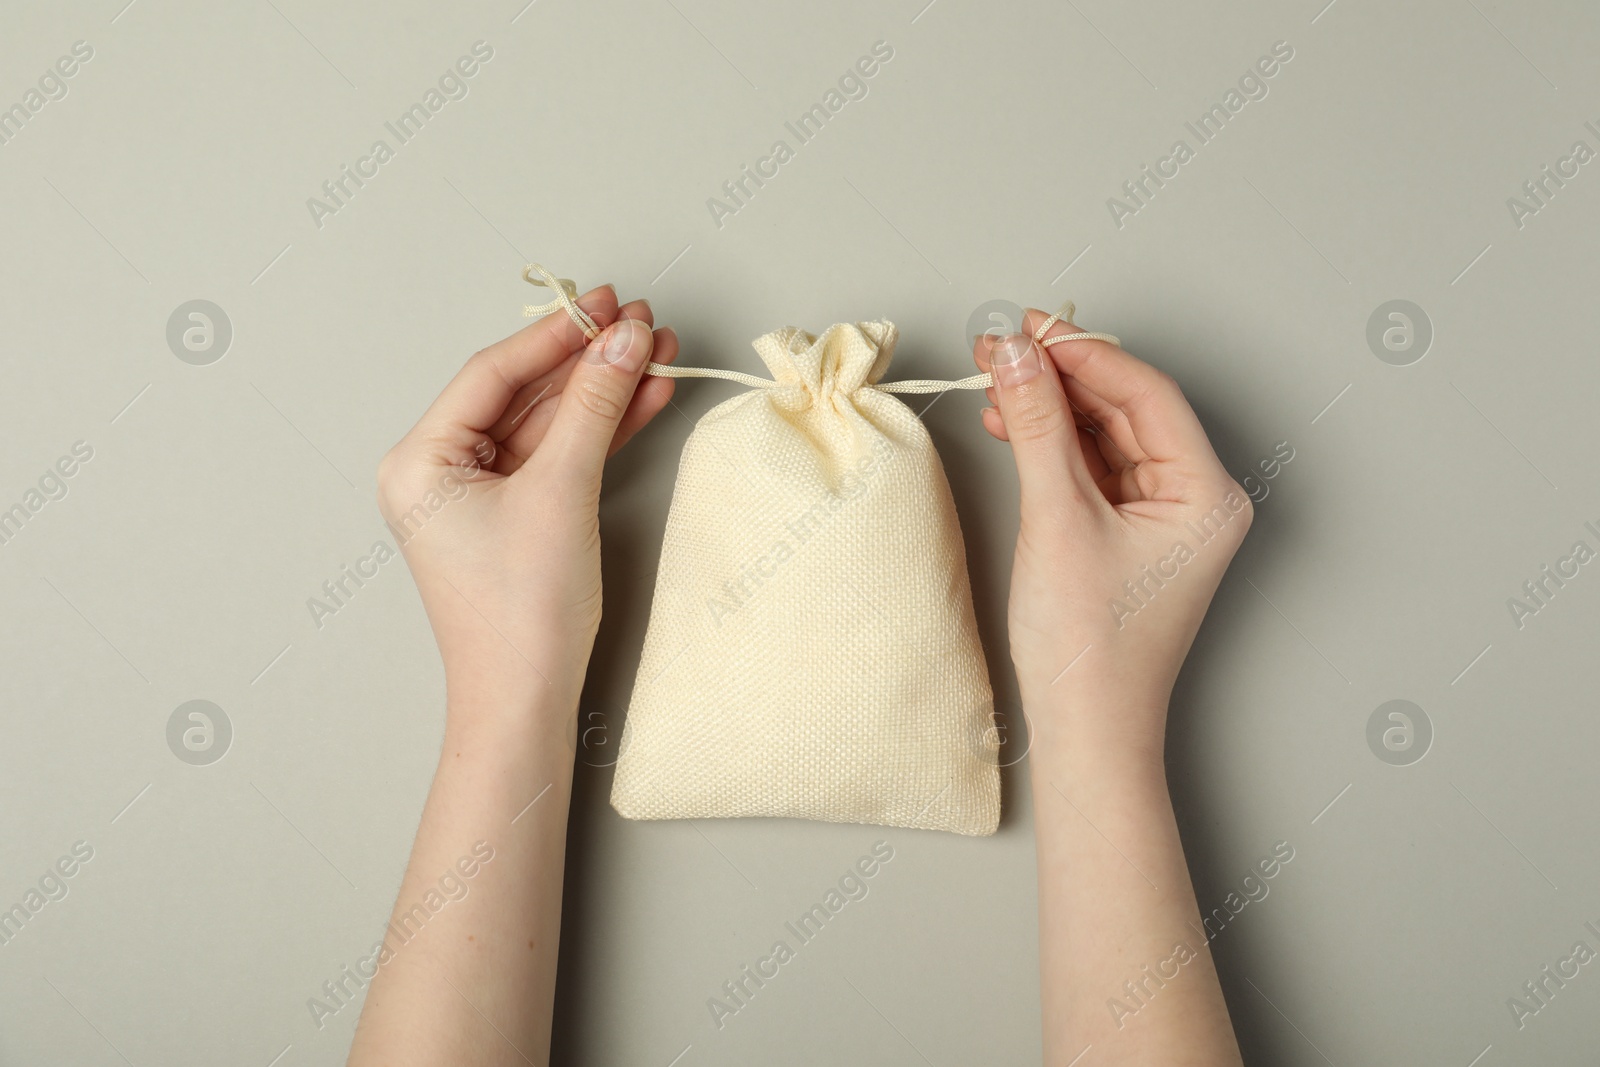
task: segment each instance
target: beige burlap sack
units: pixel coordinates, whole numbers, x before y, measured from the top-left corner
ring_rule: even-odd
[[[896,347],[895,325],[882,321],[834,325],[818,336],[790,327],[753,342],[774,380],[729,371],[650,364],[651,375],[728,378],[753,387],[707,412],[684,446],[665,534],[648,628],[616,765],[611,803],[627,819],[771,816],[993,834],[1000,818],[1000,786],[992,692],[975,622],[961,533],[943,468],[920,418],[890,393],[931,393],[990,385],[988,374],[955,381],[881,382]],[[567,311],[592,338],[596,328],[572,301],[575,287],[534,264],[523,277],[556,290],[556,300],[526,312]],[[1070,322],[1070,304],[1038,330],[1040,339],[1060,315]]]
[[[685,444],[667,525],[649,624],[617,764],[611,804],[625,817],[640,819],[769,816],[940,829],[978,836],[996,831],[1001,796],[990,684],[974,618],[961,533],[941,464],[923,424],[905,404],[875,387],[892,358],[897,330],[888,322],[833,325],[819,337],[788,328],[754,342],[777,384],[736,396],[704,415]]]

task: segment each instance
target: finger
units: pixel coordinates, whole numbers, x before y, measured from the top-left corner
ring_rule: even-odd
[[[1096,428],[1096,424],[1081,410],[1073,402],[1069,391],[1069,404],[1074,421],[1078,427],[1092,430]],[[995,406],[996,400],[996,392],[992,386],[985,389],[984,393],[991,408]],[[1072,384],[1067,380],[1063,378],[1063,386]]]
[[[560,392],[577,358],[577,348],[566,358],[544,373],[522,386],[496,422],[487,432],[498,441],[505,441],[526,419],[529,412],[535,405],[547,400],[553,400]],[[653,312],[646,300],[636,300],[629,303],[618,310],[615,317],[633,319],[653,326]],[[525,448],[519,450],[524,459],[537,444],[536,439]]]
[[[980,414],[985,429],[999,441],[1008,442],[1003,420],[997,407],[990,406],[983,409]]]
[[[1120,504],[1123,500],[1117,473],[1126,463],[1114,467],[1107,457],[1106,450],[1115,455],[1115,449],[1084,412],[1072,405],[1070,394],[1071,379],[1065,379],[1061,383],[1068,387],[1067,401],[1072,408],[1072,421],[1077,428],[1078,447],[1091,478],[1111,504]],[[1005,419],[1000,418],[1000,409],[990,406],[981,412],[984,427],[995,440],[1010,440],[1005,433]],[[990,405],[994,405],[995,390],[991,387],[983,392],[989,399]]]
[[[538,392],[531,395],[521,415],[504,420],[507,429],[500,443],[501,458],[495,470],[508,475],[521,467],[537,448],[558,410],[560,394],[580,356],[575,355],[546,377]],[[653,316],[646,301],[634,301],[620,309],[618,317],[649,324]],[[652,359],[662,362],[661,348],[657,342]],[[672,339],[671,355],[676,356],[676,335]],[[671,331],[655,331],[657,339]],[[630,434],[644,424],[639,422],[629,430]],[[627,428],[629,415],[625,414],[622,426]],[[532,383],[521,392],[526,393],[537,383]],[[648,385],[652,378],[642,384]]]
[[[1192,456],[1178,461],[1164,461],[1153,458],[1144,451],[1124,413],[1084,387],[1081,382],[1069,377],[1063,380],[1070,403],[1090,416],[1095,450],[1105,462],[1109,474],[1096,480],[1110,501],[1117,504],[1140,500],[1184,500],[1193,495],[1194,477],[1172,477],[1190,470],[1207,470],[1204,462],[1194,462]],[[1227,476],[1214,456],[1210,476]]]
[[[1120,435],[1118,425],[1107,425],[1118,445],[1132,460],[1136,453],[1160,461],[1216,462],[1202,426],[1174,379],[1106,341],[1086,339],[1065,341],[1044,347],[1051,361],[1064,374],[1082,384],[1095,397],[1105,402],[1108,410],[1103,413],[1115,423],[1126,423]],[[1056,322],[1042,340],[1081,332],[1081,328],[1069,322]],[[1048,316],[1032,308],[1025,315],[1030,329],[1036,330]]]
[[[1090,476],[1111,504],[1124,502],[1120,490],[1120,467],[1113,468],[1102,451],[1105,446],[1104,434],[1097,432],[1084,415],[1074,413],[1080,451],[1083,456]],[[1009,440],[998,408],[991,406],[983,409],[980,414],[985,429],[998,440],[1004,442]]]
[[[628,408],[652,351],[653,334],[644,324],[626,318],[614,324],[586,348],[569,375],[549,427],[537,451],[542,455],[547,452],[558,477],[578,482],[580,486],[597,492],[604,462],[621,421]]]
[[[551,391],[528,409],[525,417],[500,444],[500,454],[495,468],[497,472],[508,475],[515,472],[531,457],[546,434],[560,404],[560,392]]]
[[[1090,500],[1090,495],[1098,496],[1083,459],[1060,377],[1030,336],[1016,335],[998,339],[979,337],[974,343],[974,360],[989,369],[994,376],[998,410],[1017,465],[1024,510],[1030,508],[1030,503],[1064,499]]]
[[[1132,466],[1156,460],[1142,446],[1127,415],[1119,408],[1092,391],[1077,379],[1067,376],[1062,379],[1068,399],[1074,410],[1081,413],[1085,421],[1100,432],[1098,446],[1108,460],[1122,466]]]
[[[1106,467],[1105,459],[1095,449],[1095,435],[1093,425],[1080,413],[1074,412],[1074,422],[1080,432],[1080,443],[1083,447],[1083,453],[1093,475],[1097,469]],[[993,404],[993,390],[989,389],[985,392],[990,395],[991,404],[980,412],[985,428],[1000,441],[1008,441],[998,408]]]
[[[500,445],[502,458],[496,467],[498,473],[509,474],[520,468],[534,452],[547,431],[559,407],[559,394],[536,405],[528,416]],[[673,394],[674,382],[670,379],[646,377],[640,383],[624,414],[610,449],[612,455],[635,433],[651,420],[666,404]],[[679,350],[677,337],[669,327],[654,331],[652,362],[669,363],[677,357]]]
[[[1075,422],[1081,427],[1094,428],[1095,423],[1082,411],[1072,404],[1072,414]],[[994,386],[985,388],[984,393],[990,407],[995,407],[997,396]],[[984,370],[989,370],[989,365],[987,361],[978,359],[975,353],[975,362]],[[1068,384],[1064,378],[1063,385]]]
[[[1080,450],[1091,478],[1099,485],[1103,487],[1104,479],[1113,472],[1099,446],[1099,439],[1104,436],[1079,423],[1075,425]]]
[[[587,342],[582,330],[566,314],[556,312],[473,355],[422,416],[412,433],[427,436],[442,436],[455,426],[483,432],[496,425],[521,388],[558,366]],[[615,291],[609,285],[590,291],[576,302],[601,328],[613,321],[618,311]]]
[[[675,380],[668,378],[646,377],[640,383],[620,423],[608,454],[614,454],[668,405],[675,391]],[[677,357],[680,351],[678,337],[670,327],[654,331],[651,361],[658,364],[671,364]]]
[[[400,534],[409,534],[420,528],[438,504],[429,505],[429,494],[436,498],[441,491],[455,498],[455,489],[460,482],[479,483],[492,481],[498,477],[494,467],[498,449],[496,442],[481,432],[457,428],[445,439],[404,440],[382,459],[378,473],[378,501],[381,514]]]
[[[644,323],[647,326],[653,327],[654,323],[652,308],[647,299],[639,299],[630,302],[619,310],[618,318],[627,318]]]

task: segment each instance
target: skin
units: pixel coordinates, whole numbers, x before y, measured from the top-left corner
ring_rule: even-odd
[[[586,293],[577,303],[608,332],[592,347],[566,315],[552,315],[474,355],[414,427],[381,462],[379,508],[397,531],[412,507],[445,480],[480,465],[465,496],[448,502],[402,545],[443,656],[448,704],[441,758],[394,911],[396,923],[481,840],[495,856],[467,881],[468,895],[445,906],[407,943],[390,933],[391,955],[371,982],[349,1059],[351,1065],[430,1064],[522,1065],[548,1062],[577,702],[602,611],[598,501],[604,460],[666,405],[674,389],[671,379],[641,379],[644,361],[671,362],[679,345],[671,329],[655,330],[649,305],[641,300],[620,308],[610,286]],[[629,341],[624,358],[598,354],[619,329]]]
[[[1030,338],[1047,316],[1030,309],[1025,322],[1031,336],[977,340],[973,359],[997,378],[982,419],[990,434],[1011,444],[1019,475],[1021,516],[1008,611],[1012,659],[1035,737],[1030,752],[1039,884],[1041,985],[1046,1064],[1085,1064],[1225,1065],[1242,1063],[1201,923],[1166,783],[1163,753],[1168,702],[1175,679],[1219,582],[1251,521],[1251,501],[1225,471],[1174,380],[1105,341],[1079,340],[1041,347]],[[1148,606],[1119,619],[1108,606],[1114,598],[1133,604],[1123,584],[1170,558],[1179,541],[1195,551],[1161,587],[1147,579]],[[1206,544],[1189,529],[1220,503],[1229,519]],[[1069,323],[1057,323],[1044,339],[1079,331]],[[1135,1001],[1123,986],[1127,981],[1146,984]],[[1189,962],[1172,961],[1180,943],[1190,950]],[[1112,1011],[1111,998],[1120,998],[1127,1012]]]
[[[544,1065],[548,1060],[577,705],[602,610],[598,507],[604,461],[668,403],[673,380],[643,377],[644,361],[671,362],[679,343],[641,300],[621,307],[609,286],[578,299],[603,332],[592,345],[565,315],[555,314],[476,354],[379,466],[379,508],[399,534],[443,657],[448,701],[440,761],[349,1057],[352,1067],[398,1064]],[[992,337],[975,347],[974,358],[998,378],[982,423],[1016,454],[1023,510],[1010,599],[1011,653],[1032,722],[1046,1063],[1065,1064],[1091,1044],[1081,1063],[1238,1064],[1240,1058],[1204,938],[1165,783],[1162,746],[1170,688],[1223,572],[1250,520],[1249,499],[1226,475],[1174,382],[1109,344],[1072,341],[1043,350],[1025,337],[995,346]],[[1243,509],[1121,628],[1105,606],[1142,567],[1165,558],[1186,527],[1231,491]],[[1197,954],[1118,1028],[1106,1005],[1141,968],[1170,958],[1176,941],[1188,941]],[[433,491],[445,506],[413,511]]]

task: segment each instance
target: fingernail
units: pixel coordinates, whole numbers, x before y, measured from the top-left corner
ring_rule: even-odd
[[[1019,385],[1034,378],[1043,369],[1031,338],[1021,335],[1010,335],[1000,340],[991,350],[991,369],[997,383],[1009,386]]]
[[[590,363],[614,365],[625,371],[637,370],[642,364],[647,354],[647,346],[642,339],[646,332],[635,321],[625,319],[614,324],[592,343],[585,357]]]

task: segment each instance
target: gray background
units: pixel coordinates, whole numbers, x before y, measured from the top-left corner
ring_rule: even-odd
[[[1250,1063],[1583,1064],[1600,1049],[1600,967],[1590,965],[1519,1031],[1505,1002],[1600,923],[1595,715],[1600,566],[1589,566],[1519,630],[1506,601],[1600,522],[1593,272],[1600,162],[1590,163],[1519,229],[1505,201],[1600,123],[1600,17],[1591,4],[1489,0],[980,5],[965,0],[747,5],[688,1],[328,5],[299,0],[6,5],[0,36],[0,106],[10,107],[78,39],[95,55],[0,153],[0,308],[5,326],[0,507],[14,504],[80,439],[95,455],[0,553],[5,711],[0,760],[0,904],[10,906],[80,839],[95,856],[0,954],[0,1063],[336,1065],[346,1053],[358,1005],[315,1027],[305,1001],[377,940],[404,864],[441,735],[442,674],[411,579],[395,561],[318,630],[305,602],[386,534],[373,505],[375,465],[468,354],[520,326],[526,260],[651,301],[696,364],[756,370],[747,340],[775,326],[888,316],[903,330],[897,378],[969,374],[963,324],[983,300],[1078,301],[1079,319],[1179,377],[1236,478],[1286,440],[1296,456],[1275,478],[1186,668],[1173,708],[1169,766],[1202,908],[1214,908],[1280,840],[1296,857],[1212,944]],[[614,743],[633,678],[677,455],[693,420],[734,387],[696,382],[610,467],[604,504],[606,619],[590,678],[575,799],[555,1059],[581,1064],[1026,1063],[1039,1059],[1034,868],[1023,734],[1010,733],[1004,826],[994,839],[802,823],[625,824],[606,805]],[[996,690],[1016,722],[1003,619],[1017,499],[1008,451],[980,431],[977,396],[956,393],[926,411],[960,508]],[[897,855],[856,902],[720,1032],[704,1003],[881,838]],[[305,203],[479,39],[495,57],[336,215],[316,226]],[[705,204],[880,39],[895,57],[745,208],[716,227]],[[1118,229],[1106,204],[1280,40],[1295,58],[1145,207]],[[205,367],[179,361],[164,339],[169,314],[192,298],[219,304],[235,332],[224,358]],[[1420,304],[1436,332],[1425,359],[1396,368],[1368,349],[1367,318],[1392,298]],[[1435,731],[1426,759],[1393,767],[1368,749],[1367,718],[1391,698],[1419,704]],[[193,767],[167,748],[167,718],[191,698],[223,707],[235,732],[224,759]]]

